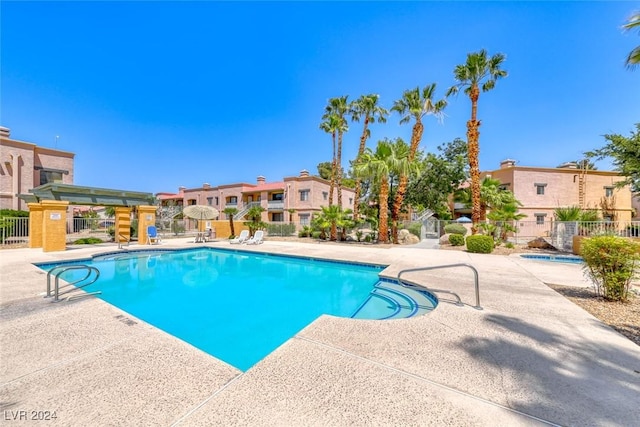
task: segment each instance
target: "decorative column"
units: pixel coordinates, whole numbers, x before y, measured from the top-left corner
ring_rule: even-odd
[[[20,210],[20,199],[16,195],[21,193],[20,184],[20,173],[21,175],[20,166],[20,161],[21,155],[13,152],[11,153],[12,161],[12,174],[13,172],[12,181],[12,189],[14,195],[12,199],[12,209],[16,210]]]
[[[131,238],[130,230],[131,224],[131,207],[115,207],[115,242],[120,244],[121,243],[128,243]]]
[[[42,207],[42,247],[44,252],[58,251],[62,251],[66,250],[67,218],[68,201],[49,200],[45,200],[40,203]]]
[[[156,223],[156,216],[157,206],[138,206],[138,244],[143,245],[147,245],[147,230],[148,226],[154,226]]]
[[[41,203],[28,203],[29,213],[29,248],[43,248],[43,208]]]

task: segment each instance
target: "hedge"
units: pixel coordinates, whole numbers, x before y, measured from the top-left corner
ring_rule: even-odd
[[[494,248],[494,241],[491,236],[483,235],[471,235],[466,238],[466,244],[468,252],[475,253],[491,253]]]

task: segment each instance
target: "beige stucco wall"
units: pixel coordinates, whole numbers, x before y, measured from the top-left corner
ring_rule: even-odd
[[[510,167],[484,173],[483,175],[490,175],[504,184],[508,184],[507,187],[523,205],[518,211],[527,215],[526,220],[535,220],[535,214],[547,214],[546,218],[551,219],[555,208],[579,205],[579,182],[582,171],[577,169],[547,168],[519,167]],[[601,199],[605,196],[605,187],[613,187],[622,179],[617,173],[608,171],[589,171],[585,176],[585,189],[584,208],[596,209],[600,210]],[[631,200],[631,193],[629,187],[624,187],[620,189],[614,189],[615,205],[618,221],[630,221],[632,209]],[[544,194],[537,194],[537,184],[546,184]]]
[[[62,175],[62,182],[66,184],[73,184],[74,162],[74,154],[68,152],[39,147],[31,143],[4,138],[0,138],[0,209],[9,209],[28,210],[27,203],[17,198],[15,194],[25,194],[35,187],[40,186],[40,171],[34,168],[55,169],[69,172]],[[19,158],[17,164],[13,158]]]

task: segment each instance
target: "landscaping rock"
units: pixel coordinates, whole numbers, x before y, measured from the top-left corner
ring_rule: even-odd
[[[557,248],[556,248],[548,242],[542,237],[539,237],[531,241],[526,245],[530,248],[541,249],[557,250]]]
[[[398,231],[398,240],[399,244],[416,244],[420,242],[420,239],[416,236],[411,233],[407,230],[403,229]]]
[[[450,244],[449,238],[450,234],[448,233],[440,237],[439,242],[441,245],[445,244]]]

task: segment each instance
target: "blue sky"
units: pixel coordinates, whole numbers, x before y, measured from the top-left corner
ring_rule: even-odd
[[[621,26],[640,2],[205,2],[0,2],[1,45],[0,124],[10,128],[13,138],[76,153],[75,185],[154,192],[175,192],[179,186],[192,187],[254,181],[259,174],[274,182],[305,169],[315,174],[317,164],[331,159],[331,137],[318,129],[327,99],[348,94],[350,101],[364,94],[378,93],[382,105],[389,109],[405,90],[436,82],[439,97],[453,84],[453,68],[466,60],[467,53],[480,50],[507,55],[504,67],[510,74],[479,100],[481,170],[495,169],[504,158],[515,158],[520,165],[553,167],[582,157],[582,152],[604,145],[604,133],[629,134],[640,117],[640,70],[630,71],[623,66],[627,53],[640,43],[639,34],[622,32]],[[428,151],[459,136],[464,140],[471,102],[462,94],[449,100],[443,123],[427,116],[421,148]],[[399,125],[399,116],[392,113],[386,125],[373,125],[368,147],[385,137],[410,139],[411,125]],[[355,157],[362,124],[353,122],[344,140],[344,164]],[[598,163],[601,170],[611,167],[606,161]]]

